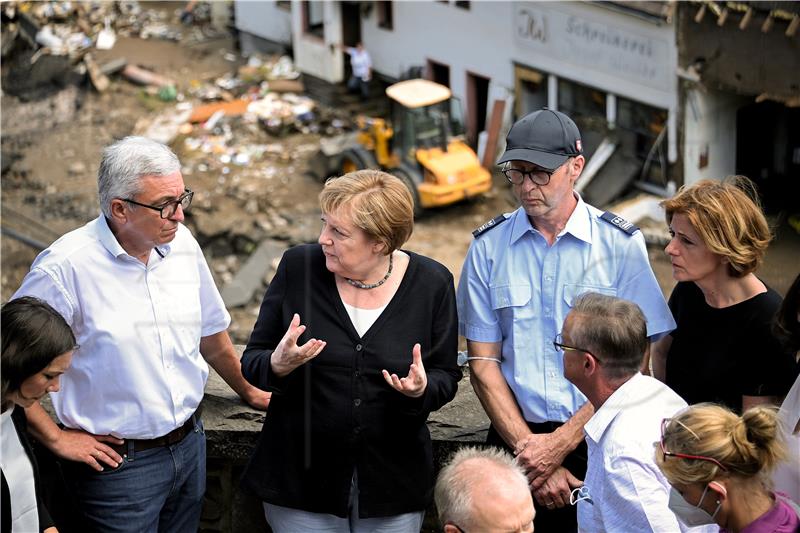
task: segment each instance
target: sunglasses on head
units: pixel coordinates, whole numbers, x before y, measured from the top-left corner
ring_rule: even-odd
[[[724,471],[728,471],[726,467],[722,465],[719,461],[713,458],[705,456],[687,454],[676,452],[668,451],[664,442],[665,431],[672,419],[668,418],[662,419],[661,430],[660,448],[665,461],[667,457],[673,457],[691,460],[700,460],[710,462],[714,464]]]

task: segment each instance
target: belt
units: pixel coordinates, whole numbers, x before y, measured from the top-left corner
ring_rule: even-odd
[[[165,435],[154,439],[125,439],[122,445],[109,444],[109,446],[121,455],[126,455],[129,448],[129,444],[132,443],[134,452],[139,452],[159,447],[171,446],[180,442],[194,429],[195,423],[200,417],[201,409],[198,409],[184,424]]]

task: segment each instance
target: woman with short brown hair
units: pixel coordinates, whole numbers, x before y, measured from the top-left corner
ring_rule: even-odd
[[[669,304],[677,325],[676,329],[653,346],[654,373],[689,403],[712,402],[724,404],[738,412],[760,403],[777,403],[790,387],[795,375],[795,363],[772,333],[772,321],[781,303],[781,296],[758,278],[754,272],[762,261],[771,237],[769,227],[758,203],[753,184],[746,178],[738,176],[719,181],[705,180],[681,188],[674,197],[663,202],[672,239],[665,249],[672,263],[673,276],[678,282],[671,295]]]

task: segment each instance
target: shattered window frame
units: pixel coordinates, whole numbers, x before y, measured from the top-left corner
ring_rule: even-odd
[[[302,4],[303,34],[311,35],[324,40],[324,4],[320,2],[304,0]]]
[[[393,2],[390,0],[378,2],[376,4],[377,11],[376,12],[378,26],[383,29],[389,30],[393,30]]]

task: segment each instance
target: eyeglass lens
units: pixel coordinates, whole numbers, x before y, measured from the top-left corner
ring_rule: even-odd
[[[188,191],[177,200],[169,203],[165,205],[161,208],[161,218],[168,218],[172,217],[176,213],[179,203],[184,211],[190,207],[194,193],[192,191]]]
[[[513,168],[511,169],[506,169],[503,171],[508,181],[515,185],[520,185],[523,183],[526,176],[530,178],[532,182],[538,185],[543,186],[548,184],[551,176],[551,172],[544,170],[536,170],[528,172]]]

